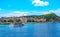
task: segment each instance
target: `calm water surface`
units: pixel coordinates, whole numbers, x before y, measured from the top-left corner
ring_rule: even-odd
[[[26,24],[22,27],[11,27],[7,24],[0,25],[0,37],[60,37],[60,23],[56,22],[54,23],[28,23]]]

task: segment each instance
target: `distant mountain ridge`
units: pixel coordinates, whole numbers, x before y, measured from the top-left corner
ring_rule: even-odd
[[[60,22],[60,17],[53,13],[43,14],[43,15],[30,15],[30,16],[21,16],[21,17],[7,17],[7,18],[0,18],[0,23],[7,23],[7,22],[10,23],[16,21],[16,22],[20,22],[23,21],[23,22],[25,21],[25,22]],[[20,18],[21,18],[21,19]],[[23,18],[23,19],[22,18]],[[22,20],[21,20],[22,19]],[[25,20],[26,19],[26,20]]]
[[[60,21],[59,15],[58,17],[56,14],[52,13],[48,14],[43,15],[45,19],[46,17],[47,21],[52,21],[50,20],[56,21]]]
[[[37,19],[42,18],[46,19],[46,21],[51,21],[49,22],[54,21],[60,21],[60,17],[53,13],[47,13],[49,14],[37,15],[26,16],[24,17],[31,18],[29,17],[35,18],[39,18]]]

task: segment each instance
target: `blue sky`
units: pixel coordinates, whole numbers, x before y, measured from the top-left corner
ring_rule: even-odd
[[[0,17],[8,17],[17,16],[30,15],[40,15],[52,12],[58,15],[59,17],[60,15],[59,16],[60,12],[60,0],[0,0]]]

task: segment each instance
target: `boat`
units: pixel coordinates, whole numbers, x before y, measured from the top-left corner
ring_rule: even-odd
[[[19,27],[24,26],[24,23],[20,22],[13,22],[13,24],[12,22],[10,26],[13,27]]]

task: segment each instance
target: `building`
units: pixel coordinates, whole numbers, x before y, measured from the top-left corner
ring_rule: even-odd
[[[27,18],[23,16],[21,17],[20,18],[21,22],[26,23],[27,22]]]

